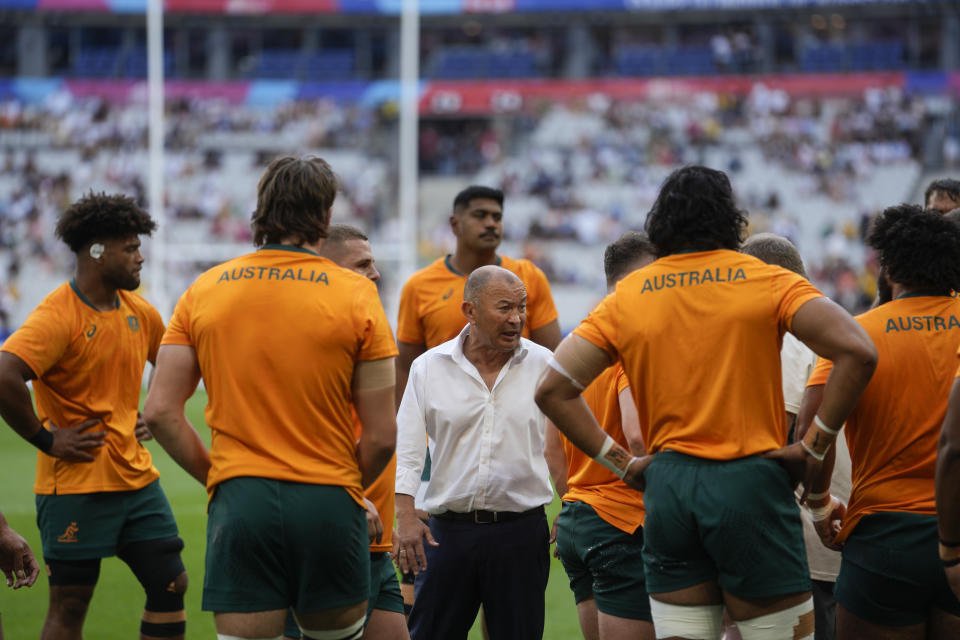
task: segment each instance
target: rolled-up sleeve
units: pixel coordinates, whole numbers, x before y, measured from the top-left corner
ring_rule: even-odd
[[[419,488],[427,450],[428,440],[426,430],[425,415],[421,394],[424,358],[419,358],[412,364],[408,382],[397,415],[397,470],[395,491],[399,494],[415,496]]]

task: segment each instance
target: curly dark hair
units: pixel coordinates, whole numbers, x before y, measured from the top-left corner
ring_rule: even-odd
[[[945,294],[960,289],[960,227],[938,213],[927,211],[916,205],[902,204],[885,209],[876,219],[867,239],[868,244],[877,251],[879,262],[890,280],[910,289],[935,291]]]
[[[133,198],[120,194],[95,193],[92,191],[75,202],[60,215],[55,231],[57,236],[63,240],[74,253],[79,253],[85,247],[93,242],[121,238],[133,235],[151,235],[157,225],[145,210],[140,208]]]
[[[701,166],[687,166],[673,171],[665,182],[646,219],[645,229],[660,257],[683,250],[738,249],[744,236],[747,224],[746,213],[737,208],[729,179],[724,172]]]
[[[307,243],[312,244],[325,237],[330,218],[330,211],[337,193],[338,181],[329,164],[321,158],[312,156],[303,158],[285,156],[272,161],[258,183],[257,207],[252,216],[253,241],[256,246],[280,242],[285,238],[291,238],[298,244]]]
[[[935,180],[930,183],[925,190],[924,195],[924,205],[926,206],[930,201],[932,195],[937,191],[944,192],[952,201],[960,203],[960,180],[945,178],[943,179]]]

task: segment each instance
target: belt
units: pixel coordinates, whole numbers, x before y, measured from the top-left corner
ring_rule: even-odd
[[[468,522],[478,524],[487,524],[508,522],[532,515],[545,513],[543,505],[522,512],[477,510],[465,513],[449,511],[432,515],[437,519],[459,522]]]

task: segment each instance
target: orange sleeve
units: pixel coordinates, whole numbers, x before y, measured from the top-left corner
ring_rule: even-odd
[[[376,286],[371,281],[367,281],[368,287],[355,297],[356,302],[354,306],[355,322],[359,344],[359,350],[356,356],[357,360],[374,360],[396,356],[398,352],[395,341],[377,292]]]
[[[397,340],[403,342],[411,344],[426,344],[426,337],[422,326],[417,299],[416,283],[412,277],[404,286],[400,294],[397,333]]]
[[[616,382],[617,392],[618,395],[630,387],[630,383],[620,362],[615,365],[617,368]]]
[[[147,316],[149,320],[150,328],[150,345],[147,360],[152,363],[156,362],[157,353],[165,332],[165,327],[162,318],[157,310],[151,305],[147,305]]]
[[[552,295],[549,283],[543,271],[531,263],[532,268],[527,278],[528,294],[528,316],[527,325],[530,330],[536,330],[558,319],[558,313]]]
[[[21,327],[16,330],[2,345],[2,350],[14,354],[29,366],[37,378],[41,377],[62,358],[73,338],[72,331],[63,314],[49,304],[43,304],[32,312]]]
[[[806,385],[807,387],[814,386],[824,385],[833,367],[833,362],[822,358],[819,358],[815,367]]]
[[[190,319],[192,308],[192,288],[186,291],[179,300],[176,306],[172,317],[160,344],[163,345],[171,345],[196,346],[193,341],[190,331]]]
[[[791,330],[793,316],[804,304],[815,298],[824,297],[822,293],[806,279],[799,275],[782,268],[776,267],[778,273],[774,275],[774,287],[778,297],[777,316],[781,334]]]
[[[615,292],[608,295],[589,315],[572,333],[587,340],[605,351],[614,359],[619,358],[615,342],[616,336],[615,310],[616,306]]]
[[[958,369],[956,373],[955,378],[960,378],[960,366],[958,366]],[[958,350],[958,358],[960,358],[960,350]]]

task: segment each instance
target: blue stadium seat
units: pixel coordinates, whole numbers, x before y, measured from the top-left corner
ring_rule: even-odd
[[[106,78],[115,76],[120,66],[120,47],[89,47],[80,49],[77,55],[73,60],[71,66],[71,75],[75,77],[94,78]]]
[[[316,52],[305,57],[303,64],[303,77],[307,80],[313,80],[348,79],[353,77],[355,72],[355,55],[352,49],[332,49]]]
[[[440,51],[435,54],[427,73],[430,77],[448,79],[495,78],[522,78],[539,76],[534,53],[520,49],[514,49],[502,51],[470,47],[451,47]]]

